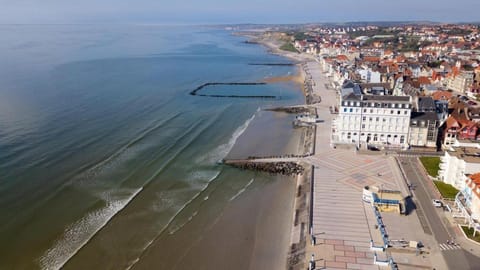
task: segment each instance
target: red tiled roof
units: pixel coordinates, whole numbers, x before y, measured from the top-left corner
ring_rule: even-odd
[[[426,84],[430,84],[431,82],[429,78],[425,76],[422,76],[418,78],[418,82],[421,84],[426,85]]]
[[[344,55],[338,55],[337,58],[337,60],[342,61],[348,61],[348,57]]]
[[[457,121],[453,116],[449,116],[446,121],[446,126],[447,130],[452,127],[460,127],[459,123]]]
[[[366,56],[362,59],[366,62],[379,62],[380,60],[380,58],[379,57],[371,56]]]
[[[470,178],[476,185],[480,185],[480,172],[478,173],[472,174],[470,177]]]
[[[436,91],[432,94],[432,98],[435,100],[448,100],[452,97],[452,93],[448,91]]]

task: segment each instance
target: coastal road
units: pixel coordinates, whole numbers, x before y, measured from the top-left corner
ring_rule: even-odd
[[[446,226],[440,217],[441,212],[441,208],[435,208],[432,203],[432,199],[438,199],[434,193],[431,185],[433,185],[425,174],[423,169],[417,158],[411,157],[399,157],[398,159],[402,167],[408,182],[416,188],[413,191],[413,198],[416,204],[417,211],[421,224],[427,234],[432,234],[442,250],[442,254],[444,257],[449,269],[480,269],[480,259],[458,246],[448,245],[447,241],[451,240],[455,234],[451,229]]]

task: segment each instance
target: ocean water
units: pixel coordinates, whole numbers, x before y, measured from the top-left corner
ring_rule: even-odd
[[[189,232],[198,234],[221,214],[223,210],[246,191],[273,183],[276,178],[267,175],[236,170],[216,163],[228,155],[239,156],[249,153],[268,155],[282,153],[300,131],[289,128],[291,115],[261,111],[265,107],[302,103],[303,97],[297,86],[288,83],[248,86],[217,86],[206,89],[209,93],[261,95],[276,95],[275,99],[214,98],[188,95],[193,88],[208,82],[258,82],[267,77],[288,75],[295,72],[294,67],[284,66],[249,65],[249,63],[285,63],[285,59],[268,54],[261,46],[243,43],[243,39],[221,29],[202,27],[139,25],[135,26],[74,25],[1,25],[0,33],[0,145],[0,269],[58,269],[63,266],[67,269],[133,269],[153,244],[161,245],[162,239],[177,233],[190,223]]]

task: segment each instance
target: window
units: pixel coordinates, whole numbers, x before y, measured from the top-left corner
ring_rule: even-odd
[[[369,121],[372,121],[372,117],[369,117]]]
[[[394,114],[394,111],[392,110],[389,112],[392,114]]]
[[[405,139],[405,136],[402,135],[400,138],[400,143],[404,143]]]
[[[404,114],[407,115],[408,111],[406,110],[405,109]]]
[[[373,113],[373,109],[370,109],[370,113]]]
[[[367,111],[367,109],[364,109],[363,112],[366,113]]]
[[[347,108],[343,108],[345,109],[342,111],[347,112]]]
[[[353,108],[350,108],[350,112],[353,112]]]
[[[362,119],[364,122],[366,120],[366,116],[363,116]]]
[[[397,114],[400,115],[401,111],[399,110],[398,109]]]
[[[365,128],[365,124],[362,124],[362,128]]]
[[[379,122],[379,117],[376,117],[376,122]]]

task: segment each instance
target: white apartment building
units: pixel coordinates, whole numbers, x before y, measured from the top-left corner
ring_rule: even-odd
[[[480,171],[480,149],[472,147],[460,147],[456,148],[452,148],[452,151],[446,151],[444,156],[441,159],[439,174],[438,178],[442,181],[453,186],[460,190],[464,190],[465,186],[468,175],[474,174]]]
[[[358,69],[357,71],[361,77],[361,79],[367,83],[381,83],[381,73],[377,71],[374,71],[370,68],[361,68],[363,69]]]
[[[459,92],[464,93],[468,92],[472,86],[474,77],[474,73],[472,72],[463,72],[456,76],[456,77],[452,78],[447,81],[447,87],[452,90],[455,91]]]
[[[347,96],[343,97],[340,104],[339,113],[332,124],[332,134],[331,141],[333,145],[338,144],[355,144],[360,147],[372,146],[381,147],[399,147],[404,148],[408,147],[408,139],[411,109],[411,98],[407,96],[359,95],[350,94]]]

